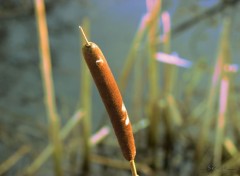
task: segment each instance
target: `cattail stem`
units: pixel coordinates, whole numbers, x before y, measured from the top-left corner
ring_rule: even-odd
[[[129,168],[129,163],[124,161],[111,158],[98,155],[93,154],[92,156],[91,154],[91,159],[93,163],[95,163],[106,166],[117,169],[124,170],[128,170]],[[140,163],[137,164],[139,169],[138,170],[142,172],[145,175],[150,176],[154,175],[154,173],[152,169],[146,164]]]
[[[238,153],[238,150],[236,146],[232,140],[228,137],[225,137],[224,142],[224,147],[230,156],[233,157]]]
[[[135,161],[133,160],[130,161],[130,166],[132,174],[132,176],[138,176],[136,168]]]

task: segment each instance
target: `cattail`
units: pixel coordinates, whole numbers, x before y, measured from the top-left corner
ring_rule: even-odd
[[[134,139],[132,131],[132,127],[129,119],[127,111],[124,104],[118,87],[113,75],[103,54],[99,47],[95,43],[89,42],[85,36],[83,31],[81,27],[80,28],[85,38],[86,42],[82,49],[84,58],[87,64],[95,83],[97,87],[103,102],[108,113],[116,135],[123,154],[126,160],[130,161],[130,165],[132,169],[133,175],[136,176],[136,170],[134,162],[135,154],[136,156],[136,151]]]

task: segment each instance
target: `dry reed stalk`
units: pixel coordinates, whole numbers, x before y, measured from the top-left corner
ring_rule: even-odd
[[[92,155],[91,157],[91,161],[95,163],[96,163],[108,166],[113,168],[122,169],[128,170],[129,168],[129,164],[127,162],[119,160],[114,159],[101,156],[97,155]],[[139,169],[139,171],[140,171],[146,175],[151,176],[153,175],[153,171],[152,170],[148,165],[140,163],[137,163],[137,165]]]
[[[85,171],[89,171],[90,163],[90,157],[91,149],[89,140],[91,135],[91,78],[89,70],[84,62],[84,59],[81,59],[81,78],[80,82],[81,82],[80,102],[81,110],[82,108],[85,113],[85,117],[84,115],[82,126],[83,132],[83,168]],[[86,18],[85,18],[82,23],[82,27],[83,26],[85,30],[86,36],[90,37],[90,23],[88,19]],[[81,40],[81,45],[79,46],[83,46],[85,43],[84,39],[80,32]]]
[[[239,117],[240,117],[238,101],[239,99],[237,95],[236,97],[237,92],[233,91],[235,85],[233,84],[230,84],[230,90],[231,94],[229,96],[229,112],[231,112],[232,113],[228,113],[229,118],[231,119],[231,124],[229,125],[232,125],[234,133],[235,133],[235,138],[238,142],[238,139],[240,139],[240,134]],[[236,74],[233,75],[235,76],[230,77],[230,79],[231,83],[237,82],[235,80],[235,78]]]
[[[166,114],[170,115],[162,118],[170,118],[171,120],[164,121],[166,122],[170,122],[170,124],[164,124],[169,127],[169,130],[171,128],[172,124],[178,124],[180,121],[180,119],[177,119],[180,117],[180,113],[179,113],[173,96],[172,95],[173,92],[172,92],[175,80],[175,74],[176,66],[174,65],[168,64],[164,64],[164,68],[163,73],[164,80],[163,97],[164,97],[162,101],[166,101],[166,106],[164,106],[163,111],[167,111],[169,112],[163,114],[167,115]],[[162,17],[163,32],[164,32],[162,39],[163,45],[163,51],[168,54],[170,54],[171,50],[171,25],[170,16],[168,12],[163,12],[161,17]],[[173,109],[174,111],[174,112],[172,111]],[[171,113],[172,115],[169,114]]]
[[[171,154],[171,150],[175,136],[174,128],[180,126],[182,122],[180,113],[177,107],[176,101],[175,100],[173,96],[173,89],[175,81],[176,73],[176,66],[171,64],[164,64],[163,71],[163,82],[164,80],[163,94],[162,98],[159,104],[159,108],[161,109],[161,117],[163,121],[165,128],[165,135],[164,139],[165,149],[165,160],[164,167],[167,168],[169,163],[168,162],[169,157]],[[169,54],[170,54],[171,50],[171,21],[170,16],[168,12],[163,12],[161,16],[162,20],[163,30],[163,38],[162,36],[163,49],[164,53]]]
[[[171,64],[164,64],[164,70],[163,74],[164,80],[164,90],[163,88],[164,95],[172,94],[173,92],[173,88],[175,80],[176,74],[176,66]],[[171,52],[171,21],[170,16],[168,12],[163,12],[162,15],[162,21],[164,34],[163,41],[163,51],[168,54],[172,53]]]
[[[142,120],[141,120],[134,124],[133,124],[132,128],[133,126],[133,132],[135,133],[139,132],[139,131],[144,129],[148,127],[149,125],[149,119],[145,118]]]
[[[196,158],[198,162],[199,163],[203,155],[204,149],[208,140],[209,130],[210,132],[210,126],[213,119],[214,113],[214,107],[216,100],[216,95],[218,88],[224,62],[224,54],[223,56],[224,50],[224,46],[227,39],[228,41],[229,28],[230,26],[229,21],[225,19],[223,25],[223,30],[220,42],[219,51],[219,52],[215,66],[215,69],[213,75],[207,102],[206,105],[206,110],[202,124],[202,126],[200,130],[199,139],[197,143]]]
[[[133,117],[138,117],[138,119],[140,119],[143,113],[143,104],[144,88],[145,81],[144,76],[144,71],[143,73],[144,66],[143,68],[144,61],[141,55],[137,56],[138,60],[134,65],[134,70],[133,87],[133,100],[132,104],[133,103],[132,107],[133,111]]]
[[[0,165],[0,175],[3,175],[4,174],[10,169],[23,157],[30,151],[30,147],[25,145],[21,147],[15,152],[15,153],[2,163]]]
[[[146,18],[144,15],[144,18],[142,18],[141,24],[138,29],[136,33],[132,43],[130,47],[130,49],[126,58],[124,64],[122,71],[119,77],[119,86],[122,92],[124,93],[127,86],[128,80],[129,75],[132,69],[136,56],[136,54],[142,41],[144,36],[146,32],[146,28],[145,24]],[[142,25],[143,24],[145,25]]]
[[[99,143],[110,133],[110,128],[106,126],[103,127],[97,132],[93,135],[91,136],[90,141],[91,147],[98,144]]]
[[[188,74],[191,78],[189,80],[188,84],[187,84],[185,89],[184,92],[186,98],[185,102],[190,106],[192,97],[193,97],[194,92],[199,84],[202,78],[204,73],[207,72],[203,58],[199,58],[197,62],[194,67],[190,70],[193,70],[189,73],[190,72],[185,73]],[[186,76],[187,75],[183,76],[186,77]]]
[[[151,0],[146,0],[148,12],[148,14],[152,14],[152,17],[158,16],[156,18],[152,19],[152,24],[149,28],[148,35],[148,57],[149,55],[148,62],[148,69],[149,83],[148,81],[149,89],[148,97],[149,99],[148,114],[149,118],[150,126],[149,125],[148,143],[151,148],[154,149],[156,148],[158,136],[158,126],[159,122],[158,115],[159,117],[158,110],[157,101],[159,94],[159,86],[158,81],[159,83],[158,72],[158,65],[155,56],[157,52],[157,41],[158,21],[159,18],[158,15],[160,13],[161,5],[161,1]]]
[[[175,99],[172,95],[168,95],[166,98],[169,114],[170,116],[169,117],[172,121],[172,123],[174,127],[178,127],[182,126],[183,122],[182,121],[182,117],[180,112],[178,108],[177,109],[177,104]]]
[[[127,56],[126,59],[125,63],[120,76],[119,79],[119,86],[122,92],[124,93],[125,90],[127,85],[129,75],[132,70],[136,56],[136,54],[138,50],[142,40],[146,33],[149,28],[151,28],[154,23],[160,12],[160,8],[161,0],[157,0],[157,3],[153,10],[149,13],[145,14],[142,19],[139,27],[136,33]]]
[[[78,166],[77,165],[77,160],[79,149],[79,147],[82,140],[83,142],[83,161],[82,166],[83,170],[87,172],[89,171],[90,163],[90,151],[91,153],[89,140],[91,132],[91,84],[90,73],[83,60],[84,59],[80,59],[81,66],[80,67],[80,102],[80,107],[84,112],[83,123],[79,124],[79,128],[74,129],[74,136],[77,136],[77,141],[78,147],[72,148],[73,149],[68,151],[70,151],[70,169],[69,169],[72,174],[74,174],[75,173]],[[89,18],[85,17],[82,22],[82,27],[83,25],[86,30],[86,34],[90,39],[90,23]],[[84,43],[84,38],[83,40],[82,36],[80,32],[80,50],[81,52],[81,47]],[[83,137],[80,136],[81,130],[80,132],[81,128],[83,131]]]
[[[196,64],[192,69],[192,72],[188,73],[186,73],[192,77],[189,80],[189,82],[186,86],[186,88],[184,93],[186,98],[185,97],[186,106],[190,112],[187,118],[187,123],[184,123],[189,125],[192,124],[201,123],[200,121],[203,119],[199,118],[205,113],[206,107],[206,101],[205,99],[197,105],[193,106],[191,101],[194,94],[194,90],[196,90],[205,73],[207,72],[207,68],[205,68],[205,65],[203,59],[199,59]]]
[[[87,64],[98,90],[106,109],[108,113],[120,146],[124,157],[130,162],[135,159],[136,151],[135,144],[130,120],[120,92],[117,84],[112,73],[108,64],[100,48],[94,43],[88,41],[84,33],[82,28],[80,27],[81,30],[86,42],[82,49],[84,58]],[[135,176],[137,175],[133,173]]]
[[[30,176],[35,174],[39,168],[43,165],[52,154],[54,152],[54,148],[53,144],[49,144],[39,155],[27,168],[23,169],[22,173],[18,176],[26,175]],[[82,119],[83,115],[80,111],[77,111],[69,120],[66,124],[62,129],[60,132],[60,139],[63,141],[80,121]]]
[[[205,100],[201,102],[195,107],[193,107],[192,111],[190,113],[190,117],[192,117],[196,118],[200,117],[204,114],[206,110],[206,107],[207,101]],[[192,118],[191,120],[194,122],[197,120]]]
[[[50,53],[48,37],[48,34],[46,18],[45,7],[44,0],[35,0],[35,11],[38,25],[39,41],[39,52],[41,56],[41,70],[44,88],[45,100],[45,105],[47,110],[48,116],[49,126],[50,140],[53,144],[54,148],[54,152],[53,156],[54,162],[54,166],[55,174],[59,176],[63,175],[62,164],[62,145],[59,134],[60,123],[56,108],[55,100],[54,87],[52,77],[52,70]]]
[[[224,147],[230,156],[233,157],[238,153],[237,147],[236,146],[230,138],[226,137],[225,136],[224,143]]]
[[[105,126],[101,128],[101,129],[91,136],[90,141],[91,147],[93,147],[98,144],[102,142],[110,133],[110,127],[106,126]],[[133,131],[133,133],[136,133],[148,127],[149,125],[149,121],[146,117],[145,119],[141,120],[136,123],[132,125]],[[79,145],[79,140],[78,138],[75,140],[71,140],[71,142],[68,147],[69,150],[75,150]]]
[[[141,131],[142,130],[143,130],[149,127],[149,119],[147,118],[143,118],[145,119],[140,120],[137,122],[133,124],[132,125],[132,130],[134,134],[135,134]],[[105,145],[111,147],[109,148],[113,147],[115,147],[113,148],[117,147],[117,144],[114,142],[115,141],[110,139],[104,142]]]
[[[216,132],[216,136],[214,148],[214,164],[217,168],[221,165],[222,157],[222,146],[224,139],[225,120],[226,116],[228,100],[229,90],[229,85],[230,83],[228,70],[223,69],[230,64],[231,57],[230,54],[230,47],[229,40],[230,34],[231,22],[229,18],[225,18],[224,25],[225,29],[223,32],[223,41],[221,50],[221,55],[223,64],[221,68],[221,76],[220,74],[221,79],[219,105],[219,112],[217,120]]]
[[[90,146],[91,147],[93,147],[98,144],[102,142],[110,133],[110,128],[107,126],[103,126],[101,129],[91,136],[89,140]],[[75,138],[73,139],[69,142],[67,147],[69,152],[79,150],[79,138]]]
[[[228,117],[230,121],[230,123],[229,125],[233,127],[232,129],[233,131],[235,140],[240,141],[237,139],[240,139],[240,131],[239,120],[240,114],[238,110],[239,108],[238,102],[239,98],[239,97],[235,95],[238,93],[236,89],[235,88],[236,85],[232,83],[236,83],[237,80],[236,79],[238,75],[239,71],[239,65],[235,64],[231,65],[227,66],[225,66],[225,69],[229,70],[232,74],[229,74],[229,80],[231,83],[229,89],[230,93],[229,94],[228,112]],[[233,66],[235,65],[235,69],[233,69]]]
[[[182,118],[179,110],[176,103],[175,99],[173,95],[173,90],[176,80],[177,67],[176,65],[168,64],[164,64],[164,88],[163,92],[164,94],[164,98],[167,103],[167,106],[166,106],[169,116],[164,118],[170,118],[171,124],[167,124],[169,125],[173,124],[175,126],[181,126],[182,122]],[[163,12],[162,15],[163,29],[164,33],[163,38],[163,51],[168,54],[170,54],[171,50],[171,21],[170,16],[168,12]]]
[[[215,167],[219,167],[221,165],[222,157],[222,147],[224,136],[225,122],[227,107],[228,96],[229,86],[229,81],[227,77],[224,77],[221,82],[220,94],[219,107],[219,114],[217,119],[216,136],[214,147],[214,165]]]

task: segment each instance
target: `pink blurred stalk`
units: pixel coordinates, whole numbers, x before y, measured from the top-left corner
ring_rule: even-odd
[[[224,135],[225,121],[226,112],[227,106],[228,97],[229,89],[229,80],[227,76],[224,76],[221,81],[220,93],[219,108],[219,113],[217,123],[216,139],[214,149],[214,163],[215,167],[220,167],[222,158],[222,147]]]
[[[105,138],[109,133],[110,132],[110,128],[106,126],[104,127],[103,127],[96,133],[90,138],[90,143],[91,145],[95,145],[97,144]]]
[[[163,12],[162,15],[163,31],[163,36],[161,37],[161,41],[163,42],[167,42],[167,40],[171,40],[168,38],[170,37],[169,33],[170,35],[171,25],[170,16],[168,12]]]
[[[220,95],[220,99],[219,106],[220,107],[219,112],[220,114],[224,114],[226,113],[227,101],[228,96],[229,82],[228,78],[225,76],[221,81]]]
[[[180,67],[189,68],[192,66],[192,62],[185,59],[179,57],[177,54],[171,55],[161,52],[158,52],[156,55],[156,59],[161,62],[169,64],[175,65]]]
[[[238,71],[239,67],[237,64],[232,64],[228,65],[225,65],[224,67],[224,71],[229,72],[237,73],[236,72]]]

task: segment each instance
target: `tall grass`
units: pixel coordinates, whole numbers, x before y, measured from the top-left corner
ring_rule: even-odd
[[[225,19],[223,23],[222,34],[220,42],[219,50],[219,54],[218,54],[214,71],[210,88],[209,90],[210,90],[207,101],[206,105],[206,109],[200,132],[199,138],[197,146],[197,150],[196,154],[199,166],[201,166],[200,162],[202,158],[204,150],[209,142],[209,138],[210,126],[213,121],[215,114],[215,109],[214,107],[217,100],[217,93],[219,90],[221,77],[222,77],[224,73],[223,72],[224,65],[227,64],[226,61],[229,56],[230,55],[226,55],[228,51],[226,51],[226,48],[228,44],[230,28],[229,19]],[[220,157],[221,150],[219,149],[222,147],[222,143],[220,138],[222,138],[221,130],[220,126],[218,126],[217,129],[220,132],[217,132],[217,137],[215,147],[215,160],[216,164],[220,165],[220,158],[216,159],[216,157]],[[217,121],[223,123],[222,125],[224,125],[224,121],[221,120],[223,120],[225,115],[224,116],[221,112],[219,115],[220,121]],[[227,95],[225,91],[224,96]],[[221,103],[223,102],[220,99]]]
[[[217,124],[216,129],[216,137],[214,147],[214,165],[218,167],[221,165],[222,157],[222,151],[225,134],[226,119],[227,109],[228,100],[229,94],[229,85],[230,83],[228,70],[224,69],[230,65],[231,58],[230,51],[229,40],[229,36],[231,29],[231,23],[230,19],[226,17],[223,24],[224,26],[222,41],[221,51],[221,56],[223,59],[223,63],[221,69],[222,70],[221,77],[220,89],[219,102],[219,109],[218,116],[216,124]]]
[[[21,173],[19,176],[23,175],[27,175],[32,176],[30,175],[35,175],[36,173],[40,168],[54,152],[54,146],[53,144],[49,144],[35,159],[31,164],[21,171]],[[61,130],[59,134],[60,136],[61,141],[62,141],[67,138],[69,134],[77,125],[79,123],[83,116],[82,112],[78,111],[69,119],[69,120],[66,124]]]
[[[160,87],[158,86],[159,84],[159,76],[158,65],[156,60],[155,55],[157,51],[157,42],[158,42],[156,37],[159,27],[159,23],[158,23],[160,11],[161,9],[161,1],[158,1],[148,0],[147,3],[148,12],[149,16],[149,20],[153,22],[152,23],[151,27],[149,27],[147,42],[148,46],[148,80],[149,90],[148,97],[149,99],[148,114],[150,121],[149,133],[148,138],[149,146],[155,150],[157,144],[158,134],[158,125],[159,120],[158,115],[159,117],[158,110],[157,101],[159,97]]]
[[[91,151],[89,137],[90,139],[91,131],[91,82],[92,78],[91,78],[89,70],[83,58],[81,60],[81,78],[80,83],[81,81],[80,100],[80,106],[83,110],[85,112],[85,116],[84,116],[82,125],[83,133],[83,146],[84,144],[83,151],[83,169],[87,171],[89,170],[90,160],[90,155]],[[86,18],[85,18],[82,23],[82,27],[84,28],[86,36],[90,41],[90,24],[88,19]],[[85,45],[85,40],[81,37],[81,47]],[[82,36],[82,35],[80,33],[80,36]]]
[[[51,59],[49,46],[48,35],[45,7],[44,0],[35,0],[35,11],[37,20],[39,37],[39,51],[41,58],[41,69],[45,99],[45,104],[47,111],[48,115],[49,127],[50,140],[53,144],[54,148],[54,152],[53,156],[54,160],[55,174],[59,176],[63,176],[62,163],[62,145],[59,134],[60,124],[60,119],[57,113],[55,98],[54,87],[52,77],[52,72]]]
[[[15,153],[2,163],[0,165],[0,175],[3,175],[14,166],[17,162],[23,158],[23,156],[27,154],[31,149],[29,146],[25,145],[23,146],[21,146]]]
[[[122,71],[120,74],[119,81],[119,85],[122,93],[124,93],[127,85],[128,83],[129,76],[131,72],[133,69],[133,65],[135,64],[136,54],[137,53],[145,35],[146,35],[148,30],[153,26],[160,12],[160,8],[161,0],[157,0],[155,6],[151,7],[153,8],[150,12],[145,14],[142,19],[140,23],[139,27],[136,33],[132,43],[131,45],[125,61],[124,64]]]

